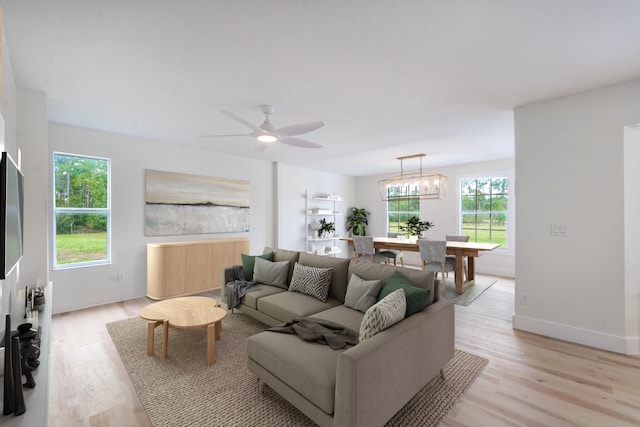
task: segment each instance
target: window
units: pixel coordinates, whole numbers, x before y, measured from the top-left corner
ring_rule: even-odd
[[[470,236],[470,241],[485,243],[499,243],[503,248],[507,248],[507,220],[508,198],[508,177],[495,177],[493,178],[477,178],[461,180],[461,224],[462,234]]]
[[[54,153],[54,249],[54,267],[59,268],[110,263],[110,160],[69,154]]]
[[[420,216],[420,201],[417,189],[416,190],[411,192],[413,195],[397,197],[390,193],[387,205],[388,225],[388,232],[395,233],[401,233],[400,226],[405,225],[409,216]],[[393,193],[394,187],[390,187],[389,191]]]

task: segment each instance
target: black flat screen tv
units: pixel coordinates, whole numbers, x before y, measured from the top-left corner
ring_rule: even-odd
[[[17,265],[23,255],[23,230],[24,208],[24,176],[11,158],[6,152],[2,152],[0,167],[0,275],[0,279],[5,279]]]

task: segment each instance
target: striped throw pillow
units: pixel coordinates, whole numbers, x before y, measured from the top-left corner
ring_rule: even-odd
[[[401,288],[394,291],[372,306],[365,312],[361,322],[359,336],[359,342],[365,341],[378,333],[403,320],[405,316],[406,308],[406,299],[404,289]]]
[[[333,269],[329,268],[310,267],[295,263],[290,286],[289,291],[302,293],[316,298],[325,303],[328,298],[329,289],[333,273]]]

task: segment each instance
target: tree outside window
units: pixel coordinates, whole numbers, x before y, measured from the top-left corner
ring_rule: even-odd
[[[404,226],[406,223],[408,218],[412,216],[420,216],[420,201],[417,188],[410,192],[415,195],[405,196],[397,196],[393,194],[394,190],[394,186],[389,189],[389,199],[387,204],[388,226],[388,232],[395,233],[404,233],[400,230],[400,226]]]
[[[110,262],[110,203],[109,199],[110,167],[110,160],[106,159],[68,154],[54,153],[54,162],[55,236],[54,267],[66,267],[80,265],[103,264]]]
[[[507,177],[494,177],[492,178],[484,178],[462,179],[461,184],[461,228],[464,235],[470,236],[470,241],[485,243],[499,243],[503,248],[507,248],[508,181]]]

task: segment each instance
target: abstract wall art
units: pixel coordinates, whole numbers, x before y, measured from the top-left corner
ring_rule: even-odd
[[[145,173],[146,177],[146,201],[145,212],[146,220],[145,235],[152,236],[218,233],[246,232],[250,230],[249,222],[250,205],[249,201],[250,191],[249,181],[161,171],[147,169]]]

